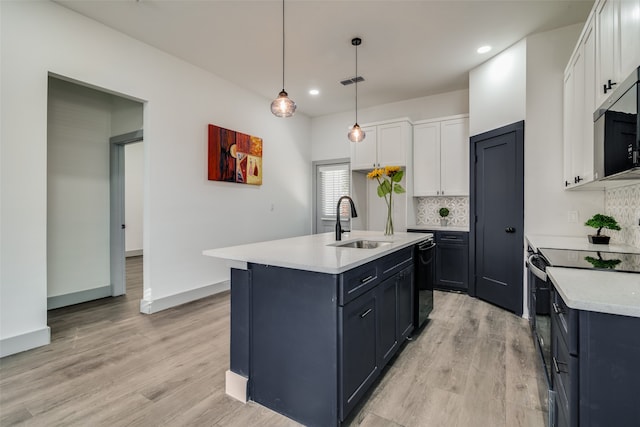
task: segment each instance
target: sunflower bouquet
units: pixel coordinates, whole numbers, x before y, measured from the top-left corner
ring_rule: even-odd
[[[378,183],[377,192],[378,196],[385,199],[387,207],[387,217],[385,229],[385,235],[393,235],[392,200],[393,193],[400,194],[405,193],[405,190],[400,183],[405,172],[398,166],[386,166],[383,168],[376,168],[367,174],[367,178],[372,179],[376,179]]]

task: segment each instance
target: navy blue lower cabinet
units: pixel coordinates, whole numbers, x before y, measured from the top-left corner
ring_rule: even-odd
[[[377,334],[378,328],[376,324],[379,318],[377,305],[378,295],[377,289],[373,289],[344,306],[339,308],[339,317],[341,321],[342,336],[341,340],[340,383],[341,387],[340,394],[341,406],[340,410],[341,420],[346,417],[377,377],[380,371],[377,356]]]
[[[378,355],[380,359],[378,363],[381,366],[385,366],[397,350],[399,345],[398,322],[398,277],[394,276],[387,279],[380,284],[377,289],[379,311],[378,316],[379,346]]]
[[[591,427],[606,426],[627,427],[636,427],[640,425],[640,351],[640,318],[581,310],[577,310],[567,307],[558,292],[552,289],[551,301],[552,313],[551,319],[552,337],[551,347],[552,359],[552,386],[557,395],[555,407],[556,415],[555,426],[562,427],[570,426]]]
[[[414,277],[414,266],[409,266],[400,272],[398,279],[398,335],[401,342],[405,340],[413,331],[414,327],[413,321]]]
[[[232,275],[231,371],[248,378],[248,398],[307,426],[339,426],[347,418],[381,373],[385,365],[398,352],[413,326],[413,247],[408,247],[340,274],[328,274],[255,264],[249,264],[246,272]]]
[[[447,290],[462,291],[466,292],[468,289],[468,271],[469,257],[468,232],[436,231],[436,267],[434,288],[438,289]]]

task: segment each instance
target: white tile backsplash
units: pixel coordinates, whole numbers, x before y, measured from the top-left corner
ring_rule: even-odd
[[[621,227],[621,231],[606,230],[606,234],[611,236],[611,241],[617,243],[624,243],[635,247],[640,248],[640,184],[634,184],[628,186],[610,189],[605,192],[605,214],[614,217]]]
[[[448,218],[450,226],[468,226],[469,222],[469,197],[461,196],[447,197],[442,196],[438,197],[422,197],[418,198],[416,221],[418,225],[440,225],[440,217],[438,212],[441,207],[447,207],[450,211]]]

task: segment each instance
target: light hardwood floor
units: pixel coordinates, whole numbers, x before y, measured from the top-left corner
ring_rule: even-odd
[[[224,376],[229,357],[229,293],[224,293],[151,315],[139,314],[139,304],[142,294],[142,257],[127,260],[127,295],[50,311],[48,321],[52,331],[52,341],[50,345],[0,359],[0,425],[61,426],[298,426],[294,422],[254,403],[242,404],[224,394]],[[366,427],[391,426],[545,426],[546,398],[543,380],[526,321],[491,305],[461,294],[435,292],[435,308],[430,321],[415,341],[407,343],[347,424]]]

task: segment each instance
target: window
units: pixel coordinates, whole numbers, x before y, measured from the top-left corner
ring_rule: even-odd
[[[338,165],[318,166],[318,180],[320,193],[319,198],[319,210],[322,218],[331,218],[335,219],[336,206],[339,198],[345,195],[350,195],[350,181],[349,164],[342,164]],[[346,202],[341,205],[340,216],[348,219],[349,213],[349,203]]]

